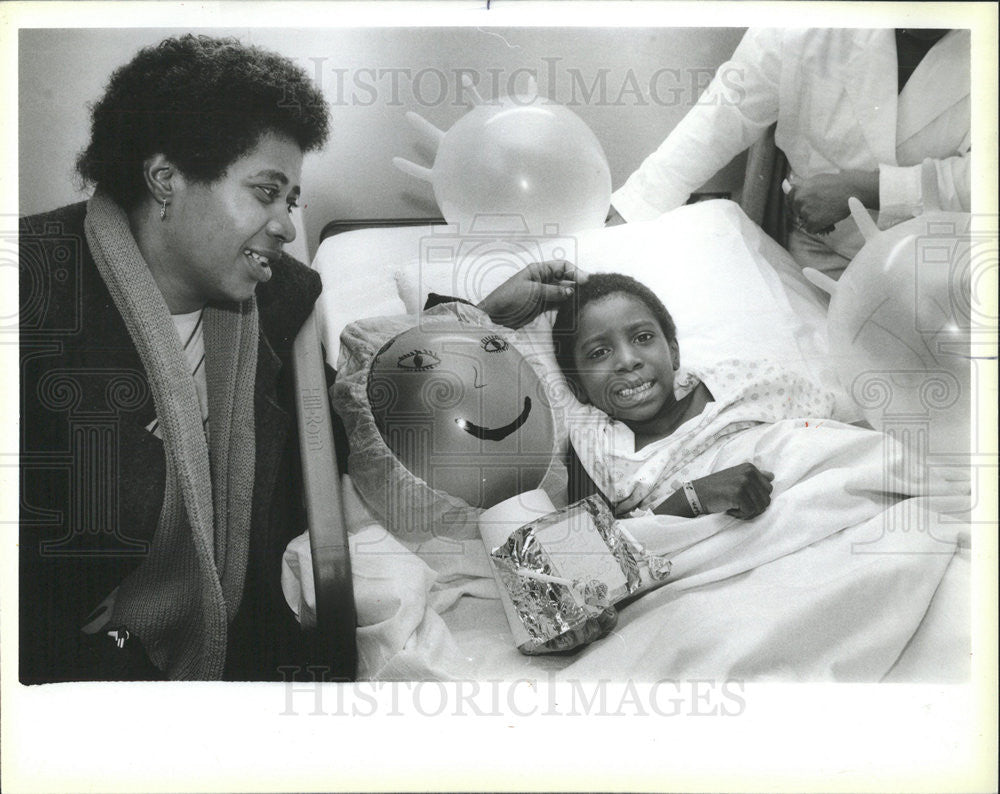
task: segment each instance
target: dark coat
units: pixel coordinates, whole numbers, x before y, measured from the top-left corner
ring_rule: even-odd
[[[84,232],[85,203],[20,220],[20,681],[28,683],[71,680],[144,679],[158,676],[137,642],[120,649],[103,632],[87,636],[80,631],[89,613],[138,565],[156,528],[164,494],[166,466],[162,441],[146,430],[156,413],[143,365],[91,255]],[[261,328],[255,386],[256,459],[248,570],[240,610],[230,627],[225,677],[248,680],[280,680],[288,674],[278,667],[308,662],[308,646],[281,594],[280,559],[286,543],[305,528],[291,366],[292,341],[322,290],[318,274],[287,256],[273,266],[273,277],[257,289]]]

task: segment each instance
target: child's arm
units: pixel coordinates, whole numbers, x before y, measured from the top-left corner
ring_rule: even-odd
[[[759,470],[754,464],[747,462],[692,481],[697,499],[704,514],[724,512],[741,519],[755,518],[767,508],[771,500],[773,473]],[[684,489],[679,489],[653,510],[656,514],[694,517],[695,513]]]
[[[520,328],[532,321],[543,311],[557,305],[571,296],[577,283],[586,282],[587,274],[576,269],[570,262],[563,260],[533,262],[509,278],[479,303],[478,308],[487,313],[494,323],[514,329]]]

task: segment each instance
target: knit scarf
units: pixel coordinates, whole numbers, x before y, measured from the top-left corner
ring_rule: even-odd
[[[227,628],[239,605],[246,573],[255,458],[253,401],[258,341],[258,316],[255,298],[240,304],[208,304],[203,315],[211,441],[206,441],[195,385],[167,306],[132,235],[123,209],[99,191],[88,203],[85,231],[90,250],[143,363],[160,423],[166,457],[166,478],[163,505],[147,557],[118,587],[112,620],[140,639],[150,659],[172,679],[221,679],[226,654]]]

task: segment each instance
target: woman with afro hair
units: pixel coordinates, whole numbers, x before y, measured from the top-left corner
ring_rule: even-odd
[[[79,175],[95,189],[90,200],[20,221],[21,478],[20,543],[20,679],[25,683],[77,680],[176,679],[283,679],[289,665],[301,665],[308,649],[280,591],[280,558],[286,542],[304,529],[290,362],[292,342],[321,290],[319,276],[281,251],[296,235],[289,215],[298,198],[303,153],[323,146],[328,133],[327,104],[302,70],[278,55],[228,39],[188,35],[145,48],[112,75],[102,99],[93,107],[90,143],[76,161]]]

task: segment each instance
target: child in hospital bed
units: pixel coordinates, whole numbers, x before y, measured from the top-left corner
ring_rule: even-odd
[[[806,379],[761,360],[728,361],[695,370],[683,369],[673,320],[664,305],[648,288],[626,275],[593,273],[586,282],[577,286],[575,297],[561,304],[552,329],[558,363],[585,406],[570,424],[570,437],[575,452],[591,480],[613,504],[618,515],[637,510],[688,517],[721,512],[746,520],[758,516],[770,505],[773,475],[749,460],[716,469],[724,455],[703,454],[730,435],[759,425],[793,419],[820,421],[832,416],[834,397]]]

